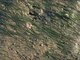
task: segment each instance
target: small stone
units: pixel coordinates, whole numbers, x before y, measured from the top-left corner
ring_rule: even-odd
[[[40,12],[39,15],[42,15],[44,13],[42,8],[41,10],[40,8]]]
[[[42,44],[40,44],[40,46],[45,46]]]
[[[29,22],[27,22],[26,25],[27,28],[30,29],[32,28],[32,24]]]

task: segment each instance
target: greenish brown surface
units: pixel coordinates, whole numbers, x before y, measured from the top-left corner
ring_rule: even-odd
[[[76,0],[0,0],[0,60],[80,60],[80,1]]]

